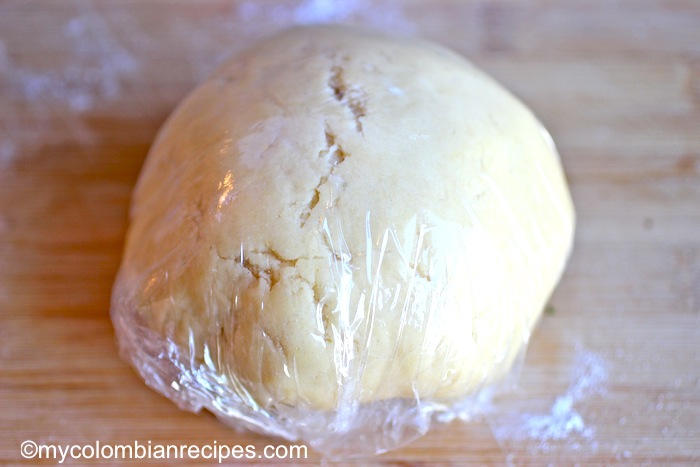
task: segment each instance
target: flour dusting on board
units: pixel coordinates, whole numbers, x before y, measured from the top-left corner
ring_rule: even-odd
[[[607,366],[602,358],[596,353],[579,349],[572,365],[571,383],[565,393],[555,398],[548,412],[527,412],[516,414],[511,413],[504,419],[508,423],[500,423],[496,420],[492,425],[493,433],[499,441],[514,441],[531,440],[538,442],[537,449],[548,450],[547,442],[575,438],[580,441],[588,441],[595,449],[594,432],[594,427],[588,425],[575,406],[590,396],[604,392],[608,374]]]
[[[52,33],[62,35],[54,42],[69,45],[64,48],[50,49],[58,58],[46,61],[48,65],[61,64],[57,66],[37,67],[16,57],[16,46],[0,40],[0,70],[4,83],[14,95],[20,96],[29,105],[22,110],[31,124],[32,132],[27,132],[21,120],[8,122],[0,130],[0,168],[7,167],[24,155],[31,154],[45,142],[45,136],[57,134],[68,135],[73,142],[88,144],[93,141],[94,134],[83,120],[82,116],[122,97],[127,83],[136,77],[140,69],[140,64],[136,56],[119,40],[116,27],[88,3],[75,3],[74,14],[58,23]]]
[[[8,75],[11,85],[20,88],[23,95],[32,102],[39,102],[43,100],[66,102],[74,112],[82,112],[91,109],[97,99],[113,99],[119,97],[123,76],[133,74],[137,68],[137,62],[134,57],[118,44],[101,16],[90,17],[78,16],[67,23],[64,28],[64,33],[74,41],[73,53],[75,58],[63,69],[39,72],[20,66],[13,66],[4,47],[0,51],[0,68]]]

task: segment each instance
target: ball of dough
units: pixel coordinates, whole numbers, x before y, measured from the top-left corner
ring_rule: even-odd
[[[115,288],[112,312],[124,350],[151,385],[183,405],[250,419],[310,411],[329,413],[355,405],[406,399],[443,405],[463,398],[505,374],[524,345],[562,270],[571,245],[574,221],[572,204],[555,148],[546,131],[523,104],[463,58],[435,44],[336,26],[296,28],[271,38],[229,60],[185,99],[166,122],[151,150],[135,190],[124,260]]]

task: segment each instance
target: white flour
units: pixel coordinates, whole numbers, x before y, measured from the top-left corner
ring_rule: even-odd
[[[552,406],[550,413],[542,415],[538,414],[525,414],[521,422],[527,437],[532,439],[547,440],[558,440],[567,438],[571,433],[578,433],[587,438],[592,437],[592,429],[586,427],[580,414],[573,408],[574,400],[568,393],[566,395],[558,397]]]
[[[63,25],[63,35],[68,38],[71,45],[71,56],[64,67],[57,69],[36,71],[24,66],[17,66],[10,60],[7,46],[0,42],[0,71],[5,75],[9,85],[17,89],[29,101],[37,104],[55,102],[67,103],[72,111],[80,113],[91,109],[99,99],[111,100],[119,97],[122,89],[122,81],[126,78],[134,76],[139,67],[137,59],[121,45],[113,33],[110,23],[86,6],[79,9],[79,13]]]
[[[535,450],[549,450],[548,441],[571,439],[575,448],[580,448],[584,442],[595,450],[597,444],[594,438],[595,430],[593,426],[589,426],[575,406],[592,395],[604,392],[608,374],[605,362],[598,354],[585,350],[578,350],[572,365],[571,383],[565,393],[555,398],[548,412],[515,412],[511,411],[506,414],[497,414],[490,418],[494,435],[501,444],[511,441],[536,441]]]
[[[122,98],[126,83],[138,77],[140,65],[135,55],[131,53],[117,37],[116,28],[89,3],[76,2],[73,16],[60,25],[60,36],[56,41],[67,46],[64,57],[56,61],[60,66],[52,65],[52,61],[47,61],[47,66],[38,68],[13,58],[15,44],[4,42],[0,33],[0,76],[9,93],[23,99],[28,106],[23,110],[31,123],[30,129],[21,119],[7,121],[5,125],[0,127],[0,168],[7,167],[20,158],[30,156],[50,137],[58,133],[63,137],[79,144],[90,144],[95,138],[94,132],[84,123],[83,116]],[[0,4],[0,18],[4,12]]]

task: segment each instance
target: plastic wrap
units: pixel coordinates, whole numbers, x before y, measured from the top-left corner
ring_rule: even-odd
[[[362,456],[396,448],[427,432],[432,421],[470,417],[481,392],[510,374],[564,266],[574,228],[571,202],[551,138],[522,104],[462,58],[434,44],[337,27],[292,29],[232,58],[182,102],[164,126],[152,148],[135,192],[124,259],[113,292],[112,315],[122,353],[150,386],[191,412],[205,408],[229,425],[307,443],[331,457]]]

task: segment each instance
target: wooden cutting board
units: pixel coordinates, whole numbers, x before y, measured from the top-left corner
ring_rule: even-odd
[[[66,445],[140,443],[193,444],[288,445],[281,441],[227,429],[209,414],[187,414],[150,390],[118,356],[108,315],[111,286],[120,261],[130,194],[154,134],[181,97],[227,55],[272,32],[296,23],[349,22],[436,40],[470,57],[530,105],[550,130],[560,150],[578,211],[577,243],[569,267],[534,335],[515,392],[497,399],[489,414],[468,424],[454,422],[437,428],[411,445],[369,461],[388,465],[456,464],[536,465],[611,464],[700,465],[700,4],[696,1],[448,1],[371,2],[367,0],[265,2],[43,2],[15,0],[0,2],[0,463],[19,463],[21,441]],[[310,451],[307,463],[318,463],[318,455]]]

